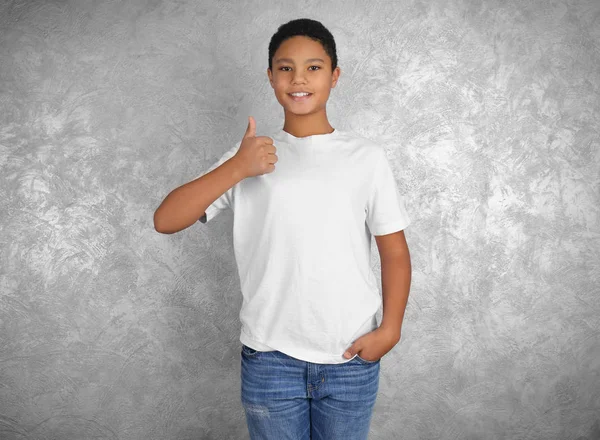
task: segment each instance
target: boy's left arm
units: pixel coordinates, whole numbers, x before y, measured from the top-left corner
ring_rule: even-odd
[[[394,233],[375,237],[380,256],[381,264],[382,293],[383,307],[383,315],[380,328],[384,329],[399,340],[401,335],[401,330],[404,314],[408,299],[411,281],[411,265],[409,249],[405,238],[404,231],[399,231]]]
[[[399,342],[401,335],[401,328],[408,299],[411,281],[411,265],[409,249],[403,231],[392,233],[375,237],[381,260],[382,296],[383,304],[383,317],[379,328],[357,339],[344,355],[348,358],[352,357],[356,352],[363,358],[369,360],[379,359],[389,351]]]

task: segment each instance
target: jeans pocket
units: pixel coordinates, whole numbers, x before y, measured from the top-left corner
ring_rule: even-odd
[[[254,349],[245,345],[246,344],[242,344],[242,346],[241,353],[246,356],[249,357],[255,357],[261,352],[259,351]]]
[[[355,358],[359,363],[367,365],[370,364],[374,364],[379,363],[381,359],[380,359],[373,361],[364,359],[357,354],[356,354]]]

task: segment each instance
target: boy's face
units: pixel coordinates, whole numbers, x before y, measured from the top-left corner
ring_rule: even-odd
[[[298,115],[305,115],[324,110],[331,90],[336,85],[340,72],[339,65],[332,73],[331,68],[331,60],[319,42],[303,36],[295,36],[283,42],[273,56],[272,65],[273,71],[266,69],[270,82],[279,103],[284,107],[284,111]],[[289,94],[298,91],[305,91],[312,94],[307,97],[296,99]]]

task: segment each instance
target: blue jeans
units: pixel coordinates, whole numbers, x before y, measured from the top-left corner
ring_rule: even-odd
[[[258,351],[242,344],[241,357],[241,396],[251,440],[367,440],[370,422],[379,384],[380,361],[367,361],[357,356],[349,362],[340,364],[318,364],[300,360],[278,351]]]

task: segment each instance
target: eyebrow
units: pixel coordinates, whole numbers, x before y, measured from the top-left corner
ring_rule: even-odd
[[[280,58],[276,60],[275,59],[275,63],[279,63],[286,62],[293,63],[293,60],[289,58]],[[324,63],[324,60],[319,58],[312,58],[305,60],[306,63],[313,62],[320,62]]]

